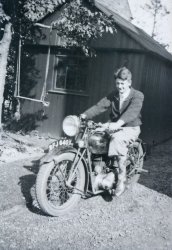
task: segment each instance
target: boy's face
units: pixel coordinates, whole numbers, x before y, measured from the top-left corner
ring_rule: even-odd
[[[119,78],[117,78],[116,81],[116,87],[120,94],[123,94],[127,92],[127,90],[128,92],[131,86],[131,81],[126,79],[127,80],[123,80]]]

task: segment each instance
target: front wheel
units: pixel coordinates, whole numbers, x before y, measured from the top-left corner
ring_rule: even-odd
[[[85,180],[85,170],[82,161],[80,162],[74,175],[71,181],[70,187],[66,186],[66,182],[69,178],[70,173],[71,175],[71,170],[72,164],[75,158],[75,153],[67,152],[55,157],[55,161],[42,165],[38,173],[36,181],[36,195],[38,203],[43,212],[49,215],[54,216],[58,216],[63,215],[67,213],[75,207],[82,195],[84,190]]]

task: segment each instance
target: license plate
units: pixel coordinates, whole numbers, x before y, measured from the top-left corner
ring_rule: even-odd
[[[64,138],[60,138],[62,139],[59,139],[51,143],[48,148],[49,150],[49,151],[55,148],[66,146],[72,146],[73,144],[71,139]]]

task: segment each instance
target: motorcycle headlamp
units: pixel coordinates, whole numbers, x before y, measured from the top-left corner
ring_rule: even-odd
[[[65,117],[65,119],[63,121],[63,125],[62,125],[64,133],[68,136],[72,137],[77,135],[79,131],[80,123],[80,121],[78,117],[77,116],[73,116],[72,115]]]

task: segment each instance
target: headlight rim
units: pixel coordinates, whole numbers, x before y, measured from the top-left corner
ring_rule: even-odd
[[[62,127],[63,131],[67,136],[72,137],[76,136],[79,133],[80,123],[79,117],[78,117],[74,115],[69,115],[65,117],[63,121]],[[73,123],[72,125],[72,121],[73,119]],[[73,132],[72,130],[73,128]],[[67,124],[68,123],[70,124]]]

